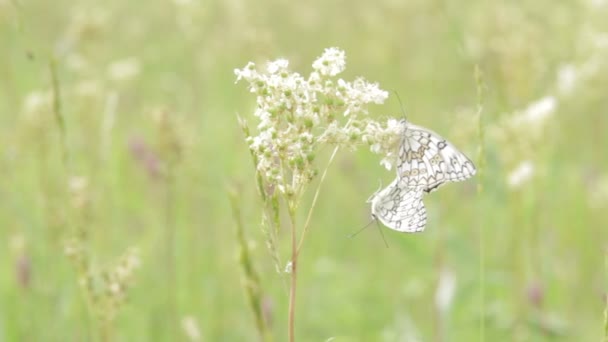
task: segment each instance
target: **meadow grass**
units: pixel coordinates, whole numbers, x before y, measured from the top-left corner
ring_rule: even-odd
[[[424,199],[430,216],[425,233],[410,235],[384,230],[390,249],[372,228],[351,240],[346,237],[369,221],[368,196],[395,176],[379,165],[379,157],[367,151],[337,154],[323,184],[298,263],[296,341],[374,341],[606,341],[606,268],[608,189],[607,126],[608,90],[608,4],[604,1],[522,1],[517,3],[416,1],[345,2],[195,1],[104,2],[60,1],[0,1],[0,275],[0,340],[12,341],[287,340],[289,290],[283,269],[290,256],[289,226],[280,228],[269,252],[253,165],[236,114],[250,119],[255,103],[243,84],[235,84],[233,69],[285,56],[295,71],[308,74],[311,62],[327,47],[338,46],[347,53],[346,80],[360,75],[400,94],[409,120],[441,133],[475,161],[481,172],[471,181],[446,186]],[[384,105],[370,107],[372,117],[401,116],[398,102],[391,96]],[[437,292],[455,284],[445,311],[436,309]],[[230,190],[236,185],[238,202],[231,209]],[[309,204],[315,195],[313,185],[303,200]],[[333,151],[328,148],[318,156],[327,160]],[[306,222],[306,211],[296,218]]]

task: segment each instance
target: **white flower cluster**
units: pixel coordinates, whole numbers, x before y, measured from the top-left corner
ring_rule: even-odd
[[[307,78],[290,70],[288,61],[282,58],[269,63],[264,71],[259,71],[254,63],[250,62],[242,69],[236,69],[237,82],[243,80],[249,83],[249,90],[256,95],[257,106],[254,114],[259,120],[257,135],[250,135],[245,123],[241,121],[247,135],[247,141],[256,162],[258,172],[269,185],[277,185],[279,190],[284,193],[296,192],[316,175],[317,171],[313,165],[316,152],[321,145],[326,144],[352,148],[362,143],[368,143],[376,153],[389,151],[388,147],[403,129],[395,120],[383,125],[367,118],[369,103],[381,104],[388,98],[388,93],[380,89],[377,84],[359,78],[351,82],[335,77],[345,70],[345,52],[336,48],[329,48],[312,64],[313,70]]]
[[[518,111],[511,115],[504,118],[494,125],[489,127],[489,134],[501,150],[499,154],[505,168],[510,170],[506,180],[509,187],[513,190],[519,189],[531,180],[538,171],[535,162],[537,148],[530,148],[545,144],[545,131],[550,121],[554,116],[559,104],[558,98],[552,95],[547,95],[531,103],[523,109]]]

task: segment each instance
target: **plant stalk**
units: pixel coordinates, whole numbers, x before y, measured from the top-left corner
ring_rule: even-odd
[[[288,338],[289,342],[295,342],[295,310],[296,298],[297,282],[298,260],[298,249],[296,237],[297,232],[296,229],[296,220],[295,207],[292,202],[289,205],[289,213],[291,224],[291,246],[292,250],[291,267],[291,280],[290,287],[288,323]]]

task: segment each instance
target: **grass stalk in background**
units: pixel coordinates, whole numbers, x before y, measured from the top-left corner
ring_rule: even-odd
[[[605,271],[606,275],[605,286],[604,295],[603,293],[604,299],[603,297],[605,307],[604,310],[604,333],[603,342],[608,342],[608,251],[606,251],[605,254]]]
[[[264,315],[262,304],[264,296],[259,276],[256,270],[250,253],[248,244],[245,236],[243,218],[242,220],[241,205],[238,193],[235,187],[229,187],[228,192],[229,198],[232,210],[233,217],[235,221],[237,243],[239,248],[238,257],[239,263],[243,272],[242,286],[244,287],[246,296],[250,307],[253,313],[256,327],[262,341],[272,341],[272,334]]]
[[[62,157],[63,166],[67,171],[68,164],[67,133],[66,122],[62,110],[61,92],[57,68],[57,59],[52,55],[49,62],[49,68],[51,77],[53,98],[52,103],[52,107],[55,120],[59,132],[60,146],[60,150]]]
[[[476,64],[474,74],[477,92],[477,124],[478,142],[477,167],[478,171],[477,180],[477,189],[478,203],[483,204],[479,199],[482,198],[484,189],[483,185],[484,181],[485,165],[485,130],[483,122],[483,112],[484,94],[485,86],[483,78],[483,74],[479,66]],[[485,223],[484,216],[485,208],[481,207],[478,211],[478,228],[479,254],[479,262],[480,306],[480,312],[479,341],[485,341],[485,322],[486,320],[485,313],[485,240],[484,233],[485,229],[484,225]]]
[[[165,253],[167,277],[167,308],[170,312],[169,316],[173,318],[169,329],[172,338],[176,338],[177,320],[178,315],[177,302],[177,289],[176,282],[177,278],[175,244],[175,233],[174,196],[175,187],[174,172],[174,165],[170,162],[167,166],[166,174],[164,178],[165,187],[164,206],[164,213],[165,219],[164,223],[165,239]]]
[[[177,123],[173,114],[164,109],[161,109],[156,112],[156,121],[159,138],[159,150],[164,163],[165,170],[163,179],[164,183],[164,196],[163,200],[164,214],[164,237],[165,263],[167,275],[167,288],[166,307],[169,312],[170,322],[169,333],[172,339],[177,338],[178,316],[177,284],[176,253],[175,248],[177,223],[175,213],[176,200],[175,195],[177,168],[181,158],[181,149],[182,143],[177,128]]]

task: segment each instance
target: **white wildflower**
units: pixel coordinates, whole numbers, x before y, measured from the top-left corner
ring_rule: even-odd
[[[86,177],[80,176],[71,176],[68,182],[68,186],[71,193],[79,193],[85,191],[88,186],[88,180]]]
[[[24,101],[23,109],[27,117],[35,116],[37,112],[38,113],[44,111],[50,110],[51,105],[53,100],[52,97],[52,93],[49,91],[33,91],[28,93]]]
[[[533,163],[529,160],[523,161],[508,174],[507,181],[508,184],[511,188],[516,189],[520,187],[526,182],[531,179],[534,174],[535,169]]]
[[[120,283],[116,282],[111,282],[108,287],[111,293],[117,295],[117,294],[121,294],[122,290],[121,292],[122,287],[121,287]]]
[[[201,339],[201,334],[198,323],[197,323],[196,319],[192,316],[186,316],[182,318],[181,324],[185,334],[186,334],[190,341],[200,341]]]
[[[446,315],[453,301],[454,296],[456,287],[456,279],[454,273],[448,269],[443,268],[440,273],[438,285],[435,294],[435,304],[438,312],[442,315]]]
[[[531,149],[530,146],[534,146],[545,143],[544,138],[545,131],[551,119],[555,114],[559,102],[555,96],[549,95],[541,98],[531,103],[524,109],[516,112],[510,116],[506,116],[498,123],[489,127],[489,134],[494,140],[496,144],[501,150],[499,155],[505,165],[513,166],[518,164],[525,165],[520,161],[528,159],[533,160],[537,149]],[[517,172],[515,178],[515,185],[519,184]],[[527,166],[522,169],[527,170]]]
[[[257,172],[271,185],[279,185],[278,190],[286,194],[295,189],[302,190],[302,185],[312,180],[317,173],[313,163],[317,150],[321,143],[327,143],[353,149],[358,145],[365,142],[366,136],[374,133],[365,131],[359,116],[368,114],[367,106],[372,103],[381,104],[387,97],[389,93],[380,89],[377,84],[368,82],[361,78],[351,82],[333,77],[345,69],[345,55],[343,51],[331,47],[318,59],[313,63],[313,72],[306,77],[289,70],[289,62],[282,58],[269,63],[264,71],[257,69],[255,64],[250,62],[243,68],[234,70],[237,81],[243,80],[249,83],[249,91],[256,94],[256,108],[254,114],[259,120],[257,125],[258,133],[247,138],[250,149],[255,156]],[[381,146],[378,152],[385,151],[386,143],[380,142]],[[338,118],[348,116],[347,121]],[[283,179],[284,175],[289,175],[288,179]],[[279,180],[286,184],[278,184]],[[378,129],[382,132],[386,129]]]
[[[242,79],[244,79],[248,81],[252,80],[257,74],[257,72],[255,68],[255,64],[253,62],[249,62],[243,69],[234,69],[234,72],[237,77],[236,83]]]
[[[293,269],[293,265],[292,261],[289,261],[286,265],[284,271],[284,272],[289,274],[290,273],[291,273]]]
[[[94,98],[103,94],[103,87],[101,83],[96,80],[84,80],[79,82],[75,85],[74,90],[75,95],[82,97],[89,98]]]
[[[111,80],[120,82],[124,81],[128,81],[138,76],[141,71],[141,67],[140,63],[138,59],[134,57],[130,57],[125,59],[116,61],[112,63],[108,66],[108,76]]]
[[[605,6],[608,2],[608,1],[604,0],[589,0],[590,5],[591,5],[596,9],[600,9]]]
[[[321,75],[328,76],[334,76],[344,71],[346,62],[345,61],[345,54],[342,50],[335,48],[327,48],[324,52],[322,56],[315,60],[312,66],[314,70],[318,71]]]
[[[608,203],[608,174],[606,174],[593,181],[588,188],[589,196],[589,202],[591,207],[596,209],[605,207]]]
[[[572,93],[577,83],[579,77],[579,73],[576,67],[570,63],[559,68],[558,73],[557,87],[560,93],[566,95]]]
[[[390,158],[384,157],[380,162],[381,166],[385,167],[388,171],[392,170],[393,166],[395,163],[394,158]]]
[[[289,65],[289,64],[288,60],[284,59],[278,59],[276,60],[268,63],[267,67],[267,71],[271,74],[276,74],[280,71],[286,71]]]
[[[381,160],[380,164],[388,170],[392,169],[396,162],[397,155],[396,152],[396,148],[399,144],[405,128],[404,121],[401,120],[389,119],[384,126],[377,122],[373,121],[366,122],[366,124],[362,140],[370,144],[370,149],[373,153],[380,154],[384,154],[384,158]]]
[[[557,101],[555,97],[551,96],[547,96],[533,103],[527,107],[523,114],[522,119],[529,124],[537,125],[542,123],[554,113],[557,106]]]

